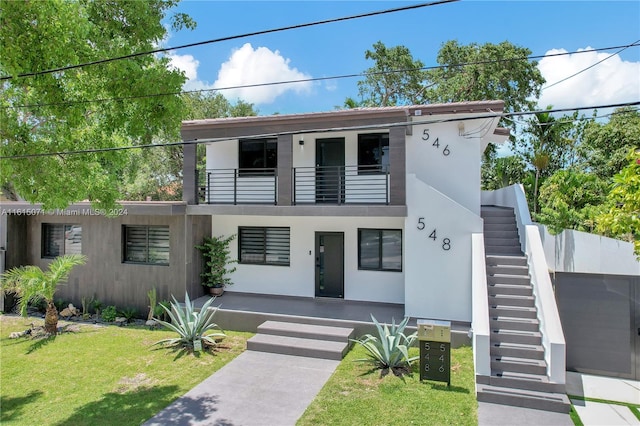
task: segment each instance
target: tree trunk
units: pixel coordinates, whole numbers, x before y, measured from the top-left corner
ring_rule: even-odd
[[[57,308],[52,300],[49,301],[47,301],[47,306],[45,316],[45,323],[44,328],[46,333],[52,335],[57,335],[58,313]]]

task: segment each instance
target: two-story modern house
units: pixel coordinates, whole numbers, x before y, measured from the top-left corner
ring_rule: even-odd
[[[264,294],[327,298],[405,304],[405,315],[471,323],[471,234],[482,233],[480,177],[481,156],[489,142],[502,143],[508,138],[508,130],[496,128],[503,101],[490,101],[404,107],[365,108],[321,113],[199,120],[183,122],[185,202],[187,215],[211,216],[212,235],[238,234],[232,246],[239,260],[230,291]],[[206,143],[206,169],[196,171],[196,143]]]

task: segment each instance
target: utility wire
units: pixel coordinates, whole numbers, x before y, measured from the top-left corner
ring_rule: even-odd
[[[357,73],[332,76],[302,79],[231,86],[217,88],[170,92],[151,94],[120,97],[102,98],[51,103],[12,105],[1,107],[5,109],[32,108],[37,108],[55,106],[64,106],[94,103],[102,103],[112,101],[122,101],[136,99],[170,96],[184,94],[197,93],[269,86],[324,81],[329,80],[362,77],[416,71],[422,71],[452,67],[468,66],[517,61],[524,60],[533,60],[548,57],[556,57],[576,54],[587,53],[617,49],[622,49],[615,53],[616,54],[627,48],[640,46],[640,40],[631,44],[616,46],[598,48],[569,52],[563,52],[546,55],[535,55],[524,57],[519,57],[451,64],[421,67],[422,68],[397,69],[395,70]]]
[[[104,59],[72,65],[41,71],[31,72],[20,74],[16,76],[6,76],[0,77],[0,81],[4,81],[13,79],[17,77],[27,77],[53,73],[95,65],[121,60],[181,49],[243,38],[309,27],[375,16],[403,11],[416,9],[460,1],[461,0],[440,0],[432,2],[412,5],[348,16],[344,17],[327,19],[323,20],[258,31],[213,39],[171,47],[163,48],[116,57]]]
[[[633,102],[603,105],[583,107],[561,108],[532,111],[525,111],[506,113],[490,112],[467,117],[463,117],[433,120],[409,121],[383,124],[329,128],[311,129],[307,129],[302,132],[307,133],[323,133],[345,131],[410,126],[472,120],[484,118],[505,118],[516,116],[531,115],[544,112],[550,113],[596,109],[627,107],[640,105],[640,101]],[[134,149],[165,147],[227,141],[239,139],[236,137],[224,137],[201,140],[195,139],[194,140],[156,144],[136,145],[116,147],[86,149],[80,150],[52,152],[32,154],[25,154],[9,156],[0,156],[0,160],[22,159],[31,158],[107,152]],[[242,138],[251,139],[274,137],[282,135],[298,134],[303,131],[290,131],[246,136]]]
[[[611,58],[617,55],[628,48],[632,46],[637,46],[640,41],[640,39],[629,45],[624,47],[601,60],[577,72],[554,83],[547,85],[540,90],[545,90],[558,84],[568,80],[590,69]]]

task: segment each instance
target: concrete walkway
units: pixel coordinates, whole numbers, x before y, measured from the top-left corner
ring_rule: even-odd
[[[567,372],[567,382],[566,391],[569,396],[598,399],[640,405],[640,381],[589,375],[571,372]],[[568,414],[554,413],[531,409],[498,405],[480,402],[478,410],[479,426],[515,425],[524,426],[528,425],[537,426],[547,425],[558,426],[572,426],[573,422]],[[616,404],[585,401],[578,398],[572,398],[571,401],[578,415],[585,426],[598,425],[606,426],[625,425],[640,425],[640,421],[628,407]]]
[[[640,381],[621,379],[567,372],[567,395],[575,396],[640,405]],[[571,397],[572,404],[585,426],[594,425],[640,425],[640,421],[627,406],[621,405],[587,401]]]
[[[245,351],[221,369],[144,424],[148,426],[181,425],[249,425],[279,426],[294,425],[338,366],[340,361],[301,357],[251,351]]]

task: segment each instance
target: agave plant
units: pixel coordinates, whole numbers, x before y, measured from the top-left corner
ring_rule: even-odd
[[[381,325],[372,314],[371,317],[376,327],[378,336],[367,334],[361,338],[352,341],[359,344],[365,348],[367,352],[368,358],[355,360],[359,362],[365,362],[373,364],[376,368],[383,369],[390,369],[397,374],[409,369],[411,363],[420,357],[409,357],[408,348],[413,345],[417,338],[416,332],[408,336],[403,334],[409,319],[407,316],[398,326],[393,319],[391,327],[386,324]]]
[[[170,309],[164,305],[160,304],[163,307],[170,319],[170,323],[154,317],[157,322],[165,327],[178,333],[179,337],[164,339],[154,343],[153,345],[162,344],[169,346],[180,346],[194,350],[199,350],[199,346],[198,341],[201,345],[215,347],[216,345],[216,339],[227,336],[222,332],[215,332],[204,334],[208,331],[219,327],[213,321],[213,317],[217,311],[217,307],[210,307],[216,298],[212,298],[205,303],[199,311],[195,310],[194,305],[187,294],[185,294],[185,303],[181,304],[172,296],[173,301],[170,305]]]

